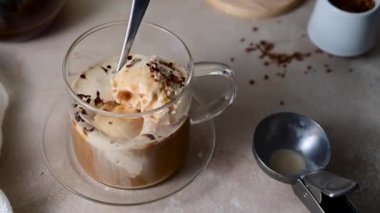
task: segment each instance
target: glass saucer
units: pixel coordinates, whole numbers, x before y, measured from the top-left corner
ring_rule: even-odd
[[[69,107],[65,100],[67,99],[62,99],[53,106],[48,115],[43,131],[42,150],[44,159],[51,173],[59,183],[70,191],[79,196],[95,202],[114,205],[134,205],[152,202],[167,197],[184,188],[194,180],[208,164],[214,151],[215,141],[215,131],[214,124],[212,120],[197,124],[191,124],[190,131],[190,143],[188,155],[186,162],[183,168],[170,178],[156,185],[146,188],[129,190],[110,187],[100,183],[85,174],[84,170],[80,166],[74,154],[70,132],[70,121],[68,111]],[[191,107],[190,118],[200,114],[202,109],[204,109],[200,103],[194,99]]]

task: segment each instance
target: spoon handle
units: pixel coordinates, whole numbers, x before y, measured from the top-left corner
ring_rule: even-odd
[[[136,35],[147,8],[150,2],[150,0],[133,0],[129,19],[123,47],[119,61],[116,71],[117,72],[119,71],[126,62],[129,53]]]

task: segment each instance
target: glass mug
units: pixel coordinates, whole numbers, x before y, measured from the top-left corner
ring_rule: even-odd
[[[193,63],[192,57],[188,48],[178,36],[166,29],[154,24],[143,23],[140,28],[131,52],[147,56],[156,55],[163,59],[171,61],[182,67],[188,77],[182,90],[174,99],[162,106],[149,111],[125,113],[121,110],[111,111],[119,107],[114,104],[105,104],[100,108],[96,107],[95,101],[98,91],[94,91],[90,94],[76,94],[74,87],[75,82],[84,71],[97,64],[102,63],[107,59],[114,58],[112,63],[108,62],[99,67],[110,74],[116,66],[117,56],[121,49],[125,32],[127,21],[116,21],[97,26],[84,33],[76,39],[69,49],[65,57],[63,65],[63,74],[71,105],[70,110],[72,140],[74,152],[80,165],[89,176],[102,183],[117,188],[133,189],[147,187],[163,181],[178,171],[185,162],[189,138],[190,125],[212,119],[224,111],[235,100],[237,89],[234,77],[234,71],[224,64],[209,62],[201,62]],[[202,105],[208,113],[189,115],[192,99],[197,96],[192,90],[193,78],[207,75],[222,76],[228,80],[228,86],[225,92],[213,101]]]

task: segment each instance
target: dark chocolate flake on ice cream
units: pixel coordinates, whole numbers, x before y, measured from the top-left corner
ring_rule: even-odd
[[[76,112],[74,116],[74,119],[78,122],[84,122],[84,120],[79,114],[79,112]]]
[[[141,61],[141,59],[140,58],[136,58],[134,59],[129,63],[126,64],[126,68],[131,68],[132,67],[137,63]]]
[[[95,106],[99,106],[97,105],[102,104],[104,103],[102,99],[100,97],[100,93],[98,90],[96,93],[96,97],[94,101]]]
[[[151,140],[155,140],[156,139],[154,135],[150,134],[143,134],[143,136],[145,136]]]
[[[102,66],[101,65],[101,69],[105,72],[108,73],[108,69]]]
[[[76,95],[82,100],[89,104],[91,101],[91,95],[79,94]]]

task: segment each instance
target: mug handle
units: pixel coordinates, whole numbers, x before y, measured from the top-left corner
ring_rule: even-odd
[[[221,63],[211,62],[195,62],[194,65],[194,77],[196,78],[204,76],[220,76],[226,78],[228,81],[228,86],[224,92],[223,92],[213,100],[207,103],[203,103],[200,101],[199,94],[193,93],[193,97],[199,102],[203,104],[199,108],[203,111],[195,116],[196,117],[191,118],[191,123],[196,124],[204,122],[214,118],[221,114],[226,108],[234,102],[237,94],[237,90],[238,90],[235,78],[235,73],[230,67],[226,65]]]

